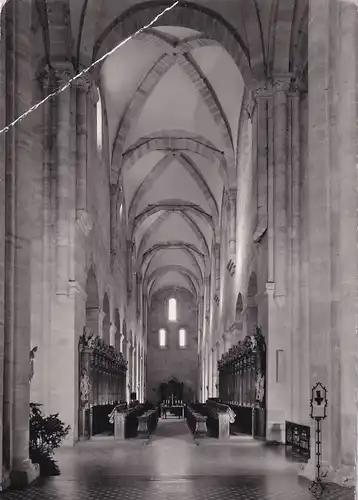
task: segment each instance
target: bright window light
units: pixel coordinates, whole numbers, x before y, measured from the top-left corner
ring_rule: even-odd
[[[166,330],[164,329],[160,329],[159,332],[159,343],[160,347],[165,347],[166,345]]]
[[[179,332],[179,346],[181,347],[185,347],[186,345],[186,330],[184,329],[180,329]]]
[[[97,147],[100,152],[102,149],[102,135],[103,131],[102,114],[102,105],[100,96],[99,94],[99,99],[98,99],[96,107],[97,121]]]
[[[176,321],[177,319],[177,306],[176,299],[172,298],[169,300],[168,309],[168,317],[169,321]]]

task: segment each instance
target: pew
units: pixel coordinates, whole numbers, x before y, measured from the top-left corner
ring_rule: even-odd
[[[138,437],[150,438],[150,436],[155,430],[157,426],[159,417],[158,410],[154,409],[155,410],[146,410],[144,414],[138,417],[138,429],[137,433]]]
[[[185,409],[185,416],[188,425],[194,437],[194,438],[203,437],[207,435],[207,417],[196,411],[188,405]]]
[[[227,406],[218,403],[210,402],[204,403],[196,403],[192,405],[192,408],[199,413],[207,417],[207,421],[206,422],[209,436],[217,438],[221,440],[229,439],[230,435],[230,416],[228,412]]]

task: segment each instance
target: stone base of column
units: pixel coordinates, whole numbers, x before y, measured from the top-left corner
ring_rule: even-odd
[[[354,466],[346,466],[342,465],[335,469],[327,463],[323,462],[321,465],[322,476],[323,474],[322,481],[324,482],[337,484],[341,486],[352,487],[356,487],[356,475]],[[300,464],[299,466],[298,475],[311,481],[314,481],[316,476],[316,468],[315,459],[310,459],[307,464]]]
[[[39,464],[33,464],[30,459],[26,459],[16,466],[11,472],[10,476],[11,486],[15,488],[22,488],[27,486],[37,479],[40,474],[40,468]]]

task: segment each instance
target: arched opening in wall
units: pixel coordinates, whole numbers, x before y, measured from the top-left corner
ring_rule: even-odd
[[[122,352],[123,354],[123,345],[121,333],[120,314],[118,308],[116,308],[115,311],[115,330],[116,328],[115,336],[115,340],[114,345],[116,350]]]
[[[90,331],[93,335],[97,336],[99,333],[99,308],[98,287],[97,280],[92,266],[88,272],[86,284],[86,291],[87,295],[86,306],[86,326]]]
[[[110,319],[110,306],[109,299],[107,293],[105,293],[103,300],[103,309],[102,307],[103,313],[102,335],[103,340],[108,344],[110,343],[110,328],[111,324]]]
[[[251,336],[255,334],[256,328],[258,325],[258,310],[256,297],[257,293],[257,277],[255,272],[252,272],[249,280],[247,298],[247,335]]]

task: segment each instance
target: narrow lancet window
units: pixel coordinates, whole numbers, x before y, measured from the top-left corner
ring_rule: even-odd
[[[170,300],[169,298],[168,309],[168,317],[169,321],[176,321],[177,319],[177,303],[176,299],[172,298]]]

